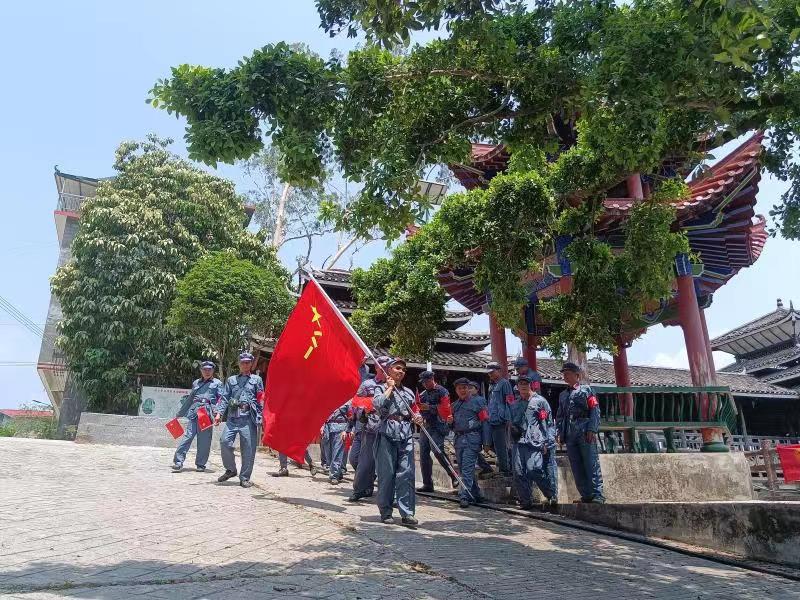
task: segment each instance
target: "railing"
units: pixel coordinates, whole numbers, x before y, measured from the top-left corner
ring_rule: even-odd
[[[61,192],[58,199],[57,210],[62,211],[79,213],[81,205],[86,196],[72,194]]]
[[[710,427],[722,429],[729,437],[736,428],[737,411],[729,388],[720,386],[707,387],[629,387],[595,388],[601,411],[601,430],[606,432],[608,451],[613,453],[617,442],[628,447],[628,451],[657,452],[661,450],[661,444],[651,438],[645,432],[662,432],[666,450],[672,452],[678,449],[676,433],[699,430]],[[614,435],[615,431],[627,433],[624,442]],[[684,447],[688,441],[685,433],[680,433]]]

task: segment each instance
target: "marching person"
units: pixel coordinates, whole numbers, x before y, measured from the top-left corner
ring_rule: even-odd
[[[380,416],[375,409],[373,401],[375,388],[386,380],[384,369],[388,369],[391,358],[384,356],[376,358],[376,373],[374,377],[363,381],[356,393],[356,398],[366,403],[369,407],[359,406],[353,406],[353,420],[362,425],[359,452],[353,483],[353,493],[347,500],[351,502],[357,502],[362,498],[372,497],[374,490],[374,483],[376,477],[374,447],[381,421]]]
[[[373,405],[380,418],[378,433],[375,443],[375,463],[379,486],[377,497],[377,503],[383,524],[391,524],[395,522],[392,516],[393,503],[396,498],[403,525],[414,527],[419,523],[415,517],[414,458],[414,448],[412,424],[423,425],[425,420],[417,413],[413,412],[414,393],[408,388],[401,385],[406,373],[406,361],[395,358],[389,361],[386,381],[378,384],[374,391]]]
[[[491,383],[489,391],[488,407],[493,449],[497,457],[497,465],[500,472],[507,477],[511,475],[509,446],[508,442],[510,415],[510,406],[516,401],[510,381],[503,377],[500,364],[496,362],[491,362],[486,366],[489,370],[488,375]]]
[[[479,469],[479,475],[484,476],[484,478],[494,475],[495,472],[492,467],[488,462],[483,452],[479,452],[477,458],[477,465]],[[480,385],[475,380],[470,380],[468,385],[469,395],[478,397],[485,405],[487,402],[483,395],[480,394]]]
[[[253,469],[258,440],[257,435],[258,427],[262,419],[262,407],[256,396],[265,390],[260,376],[252,373],[254,356],[248,352],[242,352],[239,356],[239,374],[230,376],[225,383],[225,391],[216,407],[215,425],[219,424],[223,417],[227,415],[226,427],[220,439],[221,457],[226,472],[217,479],[221,483],[237,475],[236,464],[233,448],[238,434],[241,454],[241,469],[239,473],[240,485],[246,489],[254,484],[250,480]]]
[[[174,455],[172,469],[177,472],[182,469],[185,458],[194,438],[197,437],[197,447],[195,462],[197,471],[205,471],[210,452],[212,433],[211,426],[200,432],[197,413],[200,408],[204,408],[210,418],[213,414],[214,406],[224,392],[224,386],[220,380],[214,377],[215,364],[211,361],[203,361],[200,367],[201,377],[193,381],[191,390],[175,417],[186,417],[188,421],[186,429],[178,444]]]
[[[560,393],[557,420],[558,442],[565,443],[570,464],[577,488],[581,496],[580,502],[604,503],[603,483],[597,448],[597,439],[600,423],[600,413],[599,404],[591,387],[580,383],[581,368],[573,362],[565,362],[561,370],[563,379],[569,388]]]
[[[327,444],[326,451],[326,455],[328,459],[329,473],[329,483],[332,485],[338,485],[343,479],[345,456],[345,438],[347,434],[348,422],[348,412],[351,410],[349,402],[334,411],[329,417],[323,426],[323,434],[322,438],[323,442]]]
[[[514,388],[515,396],[520,396],[517,392],[517,382],[519,377],[523,375],[529,376],[532,380],[536,377],[535,372],[530,368],[528,360],[523,357],[519,357],[514,360],[513,365],[517,375],[510,380]]]
[[[458,488],[458,483],[449,463],[443,454],[444,448],[444,440],[448,432],[448,426],[446,420],[450,413],[450,399],[448,390],[436,382],[434,371],[425,371],[420,374],[419,379],[424,388],[419,397],[419,410],[425,421],[425,427],[439,450],[434,450],[428,437],[423,434],[419,436],[419,459],[423,485],[416,491],[425,492],[433,492],[434,488],[432,475],[433,463],[431,457],[431,450],[435,455],[437,460],[451,478],[453,488]]]
[[[279,466],[279,470],[271,474],[272,477],[289,477],[288,466],[288,456],[279,452],[278,454]],[[308,466],[312,477],[317,474],[318,470],[313,461],[308,449],[306,449],[304,459],[305,462]],[[296,463],[297,467],[302,469],[302,464]]]
[[[487,450],[490,438],[489,416],[486,403],[482,396],[472,396],[469,392],[470,381],[466,378],[459,378],[454,382],[457,398],[452,407],[452,414],[446,420],[455,433],[455,445],[460,473],[463,484],[459,490],[460,504],[461,508],[468,508],[471,502],[482,503],[484,500],[475,477],[475,471],[478,457],[482,444]]]
[[[516,490],[522,509],[531,509],[531,482],[536,484],[551,505],[557,504],[557,471],[555,454],[556,436],[554,419],[549,402],[534,390],[531,374],[523,374],[518,377],[517,384],[520,396],[517,409],[513,413],[511,432],[514,443],[512,455]]]

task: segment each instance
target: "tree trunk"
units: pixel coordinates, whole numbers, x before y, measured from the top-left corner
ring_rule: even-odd
[[[283,233],[285,217],[285,207],[287,198],[291,188],[289,184],[285,184],[279,203],[276,218],[276,223],[273,238],[273,247],[277,250],[283,242]]]
[[[589,384],[590,382],[588,372],[588,363],[586,351],[579,351],[573,344],[568,344],[567,349],[567,358],[568,362],[573,362],[581,368],[580,380],[582,384]]]

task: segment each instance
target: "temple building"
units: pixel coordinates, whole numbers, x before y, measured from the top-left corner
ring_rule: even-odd
[[[442,328],[435,337],[435,346],[430,358],[430,366],[437,374],[438,381],[452,390],[452,381],[465,375],[482,384],[484,388],[488,385],[486,365],[493,359],[488,347],[491,340],[487,333],[462,330],[474,316],[473,311],[448,309]],[[728,367],[717,373],[717,384],[730,388],[734,399],[745,420],[734,433],[747,433],[752,436],[761,435],[775,436],[785,434],[778,425],[779,419],[762,420],[751,414],[751,407],[765,407],[783,406],[797,410],[800,406],[798,391],[780,386],[738,369]],[[689,387],[693,385],[690,370],[648,366],[629,365],[630,386],[658,389],[669,387]],[[350,272],[345,269],[314,270],[313,276],[347,318],[357,306],[352,294]],[[542,392],[555,407],[560,392],[565,387],[560,374],[560,362],[552,358],[537,356],[537,368],[543,379]],[[588,361],[588,380],[599,390],[616,386],[615,366],[613,361],[596,358]],[[407,356],[409,371],[405,385],[412,387],[416,386],[419,373],[428,367],[427,357]],[[266,371],[275,340],[265,339],[255,336],[253,340],[255,349],[259,351],[259,370]],[[514,356],[506,356],[505,362],[512,373]],[[384,348],[373,348],[376,355],[389,352]],[[800,387],[800,366],[796,378]],[[797,359],[800,360],[800,347],[797,347]]]
[[[711,340],[711,349],[731,354],[736,358],[734,362],[720,369],[719,376],[724,377],[730,374],[746,375],[757,379],[764,384],[785,389],[793,393],[793,397],[779,398],[772,397],[741,399],[740,406],[748,434],[758,431],[770,431],[777,435],[789,434],[793,436],[800,436],[800,403],[797,398],[800,387],[800,314],[790,301],[788,309],[779,298],[775,310]]]

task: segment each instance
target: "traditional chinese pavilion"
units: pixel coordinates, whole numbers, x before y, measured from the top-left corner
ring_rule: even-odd
[[[646,328],[656,324],[679,325],[683,332],[689,360],[692,385],[711,386],[718,384],[704,312],[711,304],[714,293],[741,269],[756,263],[768,235],[764,217],[754,213],[760,173],[763,134],[757,133],[723,159],[689,183],[691,197],[673,202],[676,212],[674,227],[687,233],[692,251],[701,259],[693,265],[685,254],[675,257],[675,282],[672,296],[625,325],[618,335],[620,351],[614,358],[615,381],[619,387],[631,386],[631,375],[626,356],[626,346]],[[555,254],[544,258],[544,271],[528,274],[524,282],[529,300],[525,315],[526,331],[519,332],[528,361],[535,365],[538,342],[550,330],[537,309],[539,303],[557,295],[570,292],[572,283],[571,265],[564,252],[571,240],[565,237],[557,240]],[[604,204],[605,212],[595,227],[596,236],[614,246],[622,246],[625,219],[633,206],[649,196],[652,180],[635,172],[608,191]],[[490,297],[476,288],[471,269],[439,273],[440,283],[450,296],[475,313],[489,313],[493,357],[500,362],[507,355],[504,331],[492,316]],[[453,172],[467,189],[485,187],[494,175],[504,172],[509,160],[509,151],[502,145],[473,144],[470,165],[453,165]],[[686,176],[674,162],[661,165],[661,174],[667,176]],[[710,430],[703,432],[709,443],[722,440],[719,432]]]
[[[779,435],[790,434],[796,437],[800,435],[800,403],[797,398],[800,388],[800,311],[796,310],[791,302],[787,308],[779,299],[775,310],[711,340],[711,349],[732,354],[735,358],[734,362],[720,369],[720,376],[727,374],[744,374],[749,375],[768,385],[787,389],[795,394],[794,398],[754,398],[740,402],[744,424],[752,431],[772,431]]]

